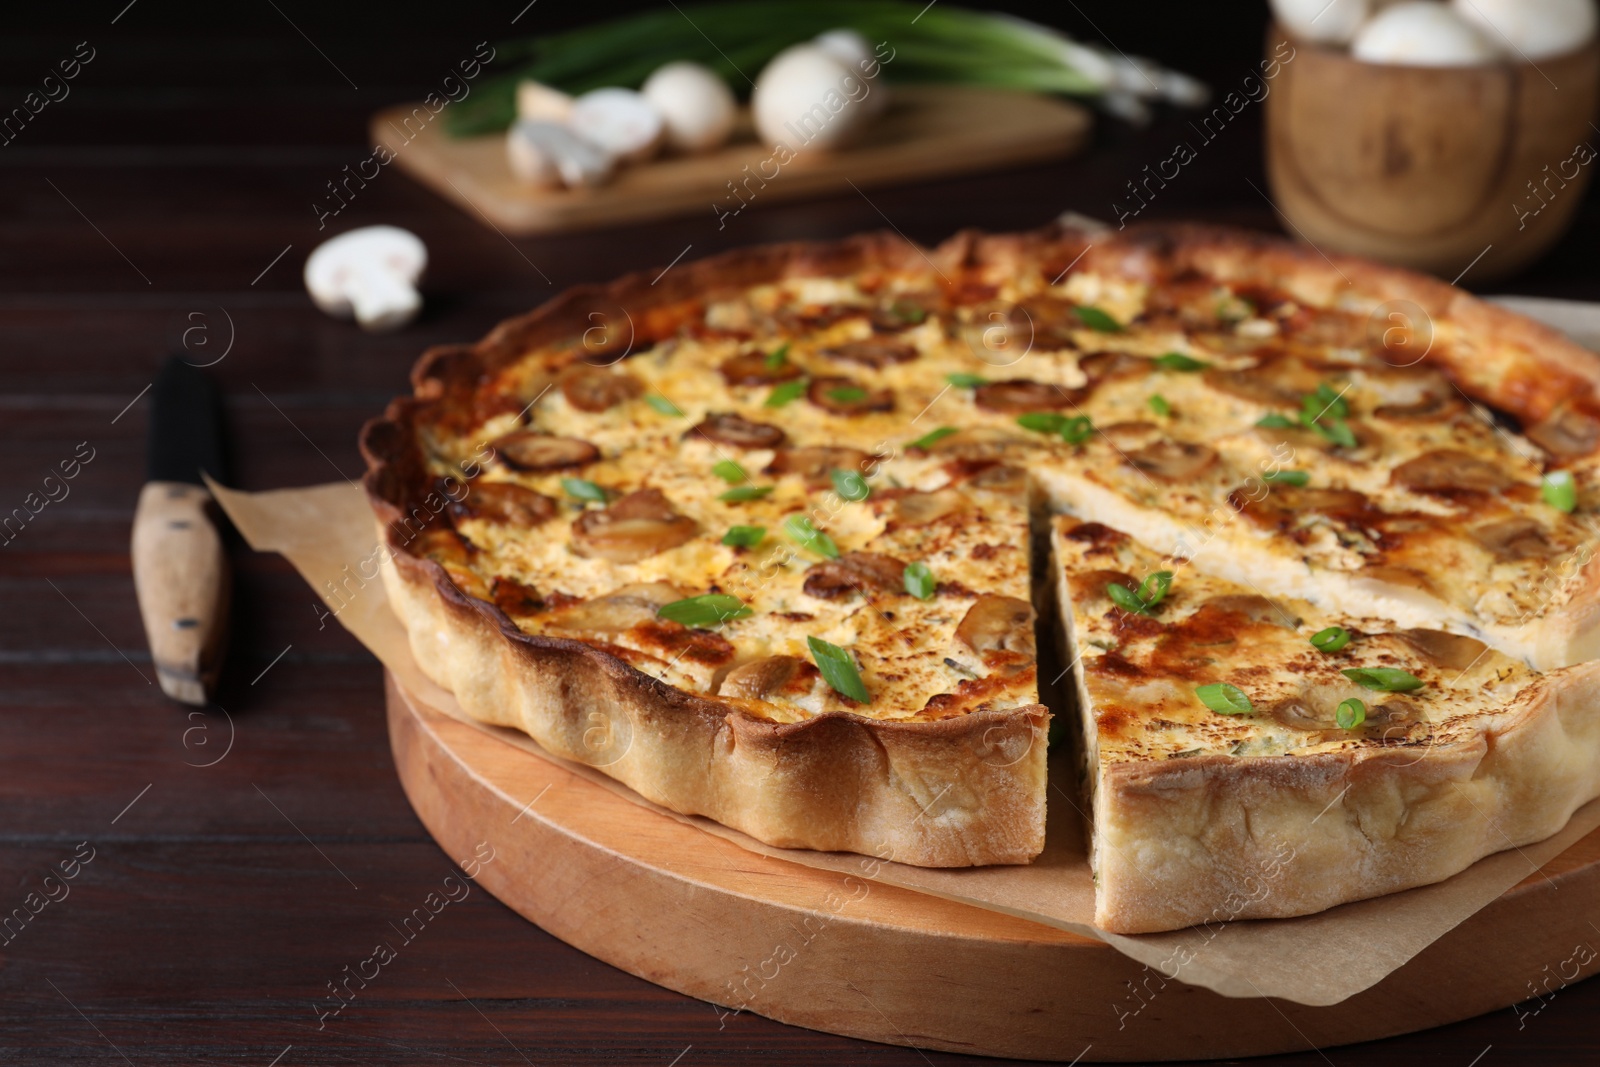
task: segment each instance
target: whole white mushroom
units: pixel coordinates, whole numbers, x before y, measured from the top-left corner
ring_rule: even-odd
[[[1532,61],[1574,50],[1594,36],[1596,29],[1596,13],[1594,0],[1454,0],[1453,7],[1462,18],[1481,28],[1490,39],[1504,45],[1513,55]]]
[[[719,147],[730,137],[736,119],[736,101],[723,79],[702,64],[686,61],[667,63],[651,74],[641,89],[642,96],[662,117],[668,144],[679,151],[700,152]]]
[[[887,106],[889,99],[887,87],[877,75],[881,72],[879,62],[869,41],[857,31],[849,28],[839,28],[822,33],[812,40],[813,46],[834,58],[869,85],[869,91],[863,102],[869,115],[879,115]]]
[[[1310,42],[1343,45],[1351,41],[1371,11],[1369,0],[1272,0],[1271,6],[1278,21],[1293,37]]]
[[[1454,9],[1442,3],[1415,0],[1385,8],[1363,26],[1354,39],[1351,51],[1356,59],[1369,63],[1423,66],[1464,66],[1494,63],[1501,59],[1501,52],[1484,33],[1461,17]]]
[[[307,259],[303,273],[306,288],[319,308],[332,316],[347,318],[353,316],[361,327],[370,331],[392,330],[410,321],[420,311],[422,300],[415,286],[427,264],[427,253],[423,242],[411,232],[387,224],[353,229],[320,244]]]
[[[808,147],[827,148],[839,147],[858,134],[869,114],[864,102],[870,95],[870,85],[862,75],[814,45],[804,44],[789,47],[773,58],[759,75],[750,101],[758,135],[768,144],[783,144],[795,151]]]

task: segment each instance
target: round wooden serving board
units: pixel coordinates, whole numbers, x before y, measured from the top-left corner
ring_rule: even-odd
[[[887,1043],[1000,1056],[1087,1062],[1237,1057],[1343,1044],[1433,1027],[1526,1000],[1541,975],[1573,953],[1575,932],[1600,905],[1600,831],[1594,832],[1448,934],[1378,985],[1336,1006],[1315,1008],[1279,1000],[1233,999],[1177,982],[1137,997],[1141,985],[1160,979],[1106,944],[1008,915],[759,855],[660,814],[422,704],[388,678],[387,699],[391,741],[401,782],[421,820],[450,856],[471,856],[478,842],[491,842],[497,856],[477,877],[483,887],[532,922],[590,955],[654,983],[729,1008],[723,1023],[737,1026],[734,1006],[798,1026]]]

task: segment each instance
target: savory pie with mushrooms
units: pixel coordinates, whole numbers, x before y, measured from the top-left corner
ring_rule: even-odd
[[[1268,840],[1320,799],[1315,887],[1277,891],[1268,914],[1295,914],[1445,876],[1497,847],[1497,827],[1528,841],[1600,788],[1587,771],[1527,782],[1570,744],[1571,769],[1597,764],[1580,670],[1542,674],[1600,653],[1600,582],[1589,550],[1600,430],[1600,360],[1548,330],[1432,280],[1236,232],[1169,226],[1104,236],[1057,228],[1015,236],[960,235],[929,251],[888,235],[747,250],[566,294],[471,345],[430,350],[413,372],[415,390],[363,431],[368,487],[387,545],[386,582],[421,666],[477,718],[523,729],[553,753],[597,766],[665,807],[709,816],[775,845],[863,852],[929,867],[1028,862],[1044,846],[1046,711],[1037,698],[1033,600],[1058,584],[1031,551],[1030,520],[1066,512],[1057,541],[1064,590],[1091,757],[1102,922],[1111,930],[1163,929],[1204,918]],[[1302,690],[1327,655],[1424,680],[1427,694],[1363,699],[1343,674]],[[1437,799],[1493,759],[1498,792],[1481,817]],[[1305,629],[1343,627],[1349,649],[1319,652]],[[1435,848],[1410,838],[1443,819],[1456,831]],[[1368,874],[1328,878],[1339,855]]]

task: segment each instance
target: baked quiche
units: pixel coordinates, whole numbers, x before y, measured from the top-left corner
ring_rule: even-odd
[[[470,345],[431,349],[413,371],[413,391],[363,430],[367,488],[383,534],[386,584],[421,667],[477,718],[522,729],[555,754],[594,765],[669,809],[708,816],[778,846],[857,851],[929,867],[1027,862],[1043,848],[1049,711],[1039,703],[1034,622],[1079,610],[1050,604],[1058,584],[1044,546],[1052,512],[1117,531],[1140,597],[1149,573],[1174,572],[1167,611],[1177,611],[1204,581],[1230,582],[1305,619],[1346,619],[1374,639],[1341,655],[1401,654],[1405,632],[1437,633],[1436,647],[1486,649],[1466,677],[1504,668],[1491,693],[1436,685],[1426,698],[1442,724],[1456,701],[1474,723],[1503,706],[1543,723],[1582,706],[1517,695],[1551,690],[1548,671],[1594,657],[1600,582],[1591,550],[1600,426],[1600,360],[1551,331],[1429,278],[1310,252],[1263,236],[1188,226],[1107,233],[1055,227],[1022,235],[961,234],[930,250],[890,235],[750,249],[567,293]],[[1214,794],[1151,791],[1174,861],[1129,901],[1126,878],[1100,887],[1108,929],[1183,925],[1229,877],[1225,854],[1208,877],[1198,806],[1216,808],[1231,796],[1334,767],[1314,744],[1255,751],[1276,728],[1271,693],[1239,715],[1191,705],[1184,720],[1134,686],[1116,702],[1127,734],[1184,740],[1182,766],[1268,758],[1283,777],[1208,772]],[[1376,874],[1278,895],[1275,914],[1294,914],[1450,874],[1494,844],[1488,816],[1470,822],[1482,840]],[[1392,766],[1396,820],[1436,763],[1412,757],[1457,741],[1376,736],[1367,727],[1319,744],[1356,746],[1365,767]],[[1125,780],[1128,750],[1101,742],[1093,780]],[[1562,802],[1524,813],[1530,827],[1595,790],[1572,780]],[[1348,794],[1317,825],[1348,823]],[[1093,723],[1094,706],[1050,709]],[[1285,819],[1301,801],[1283,785]]]

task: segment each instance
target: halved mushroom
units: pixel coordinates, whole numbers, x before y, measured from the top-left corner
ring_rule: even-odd
[[[816,563],[808,569],[802,588],[806,594],[823,599],[837,599],[855,592],[867,593],[874,592],[894,593],[902,591],[906,564],[899,559],[875,553],[857,551],[844,554],[837,559]]]
[[[1120,452],[1142,447],[1162,438],[1161,428],[1153,423],[1142,421],[1124,421],[1097,427],[1098,433]]]
[[[606,559],[615,562],[636,562],[686,543],[698,533],[698,523],[676,512],[665,495],[655,489],[642,489],[626,494],[604,510],[587,510],[573,522],[571,548],[581,556]]]
[[[554,517],[559,509],[555,501],[531,489],[511,483],[499,482],[487,482],[480,479],[471,483],[466,497],[450,505],[450,511],[457,519],[480,519],[485,521],[527,527],[536,526]]]
[[[1416,628],[1396,632],[1396,636],[1437,666],[1461,672],[1475,665],[1487,653],[1487,645],[1471,637],[1434,629]]]
[[[841,415],[853,415],[894,410],[894,395],[892,390],[868,388],[848,377],[815,377],[810,384],[807,395],[810,402],[830,413]]]
[[[1025,469],[1007,464],[996,463],[984,466],[964,482],[970,488],[1016,497],[1022,497],[1027,491],[1027,475]]]
[[[965,428],[941,438],[919,451],[942,455],[949,455],[967,459],[988,459],[1002,456],[1012,447],[1025,443],[1022,436],[997,427],[978,426]]]
[[[770,700],[781,695],[799,695],[809,691],[819,676],[818,668],[798,657],[779,655],[755,660],[735,668],[724,677],[718,690],[719,695],[752,700]]]
[[[1356,490],[1324,488],[1301,488],[1285,485],[1272,485],[1269,492],[1256,494],[1241,490],[1231,492],[1228,499],[1231,507],[1259,525],[1286,531],[1303,526],[1309,517],[1318,515],[1338,519],[1361,515],[1371,510],[1365,495]]]
[[[1447,378],[1437,371],[1424,367],[1393,367],[1367,366],[1361,372],[1361,378],[1380,401],[1373,414],[1381,418],[1398,421],[1441,421],[1449,418],[1465,409],[1460,394]]]
[[[1465,405],[1459,398],[1441,395],[1427,395],[1412,403],[1404,404],[1384,404],[1375,408],[1373,414],[1380,418],[1396,421],[1432,422],[1449,420],[1464,411]]]
[[[1600,423],[1593,415],[1563,405],[1541,421],[1525,428],[1525,435],[1545,450],[1559,457],[1568,458],[1589,455],[1600,442]]]
[[[1162,440],[1125,454],[1126,461],[1137,469],[1153,477],[1172,482],[1186,481],[1199,475],[1215,465],[1219,458],[1216,451],[1207,446],[1196,443],[1170,440]]]
[[[958,625],[954,635],[982,659],[985,664],[1032,662],[1035,656],[1034,610],[1026,600],[985,593],[979,596]]]
[[[1515,485],[1516,481],[1491,464],[1468,453],[1447,449],[1427,452],[1394,468],[1391,473],[1392,484],[1420,493],[1447,497],[1501,491]]]
[[[634,376],[624,371],[578,365],[564,373],[561,379],[561,390],[568,403],[579,410],[591,413],[603,412],[618,404],[641,395],[644,390],[642,383]]]
[[[888,366],[917,360],[921,354],[914,345],[883,339],[874,339],[841,343],[821,350],[821,354],[838,360],[860,364],[875,369],[882,369]]]
[[[767,353],[757,351],[734,356],[720,364],[719,369],[725,380],[731,386],[750,386],[769,385],[801,378],[805,372],[803,368],[786,358],[774,361]]]
[[[1073,406],[1080,399],[1067,390],[1053,384],[1024,379],[1013,379],[982,384],[975,388],[973,398],[976,406],[984,410],[1010,414],[1058,410]]]
[[[866,452],[851,448],[831,446],[807,446],[795,448],[779,448],[763,474],[799,474],[810,487],[822,487],[831,484],[831,473],[834,469],[866,473],[872,458]]]
[[[491,446],[506,466],[519,471],[548,471],[582,466],[599,459],[599,449],[591,443],[580,439],[524,430],[505,435],[491,442]]]
[[[893,523],[897,526],[916,527],[926,526],[967,508],[969,502],[962,494],[949,490],[940,490],[933,492],[911,491],[895,499]]]
[[[1295,358],[1283,358],[1265,362],[1253,368],[1230,370],[1211,368],[1202,373],[1206,384],[1227,394],[1268,406],[1298,408],[1303,396],[1314,392],[1324,379],[1322,374]]]
[[[1101,351],[1083,356],[1079,359],[1079,367],[1087,377],[1091,387],[1116,379],[1141,377],[1151,372],[1152,366],[1150,361],[1122,351]]]
[[[1071,346],[1073,333],[1084,329],[1084,323],[1077,317],[1072,302],[1048,295],[1036,295],[1022,300],[1006,312],[1006,320],[1025,337],[1031,331],[1033,347],[1042,351],[1057,350]]]
[[[1297,453],[1303,451],[1330,452],[1342,446],[1326,436],[1301,424],[1296,423],[1288,426],[1255,426],[1253,433],[1274,452],[1285,446]],[[1377,435],[1362,423],[1350,423],[1347,428],[1355,439],[1357,449],[1372,445]],[[1346,449],[1344,454],[1348,455],[1350,450]]]
[[[747,449],[768,449],[780,447],[786,439],[785,431],[775,426],[746,419],[734,413],[711,413],[700,423],[684,433],[684,438],[701,437],[720,443]]]
[[[657,610],[664,605],[682,599],[683,593],[667,581],[625,585],[603,596],[583,601],[552,613],[550,624],[554,627],[606,633],[622,632],[657,619]]]
[[[1291,729],[1308,732],[1331,732],[1337,728],[1335,714],[1331,710],[1314,706],[1313,702],[1302,696],[1283,698],[1271,704],[1266,710],[1268,716]]]
[[[1500,559],[1512,561],[1550,557],[1557,548],[1549,539],[1544,529],[1536,520],[1525,517],[1516,517],[1486,524],[1470,529],[1470,536]]]

